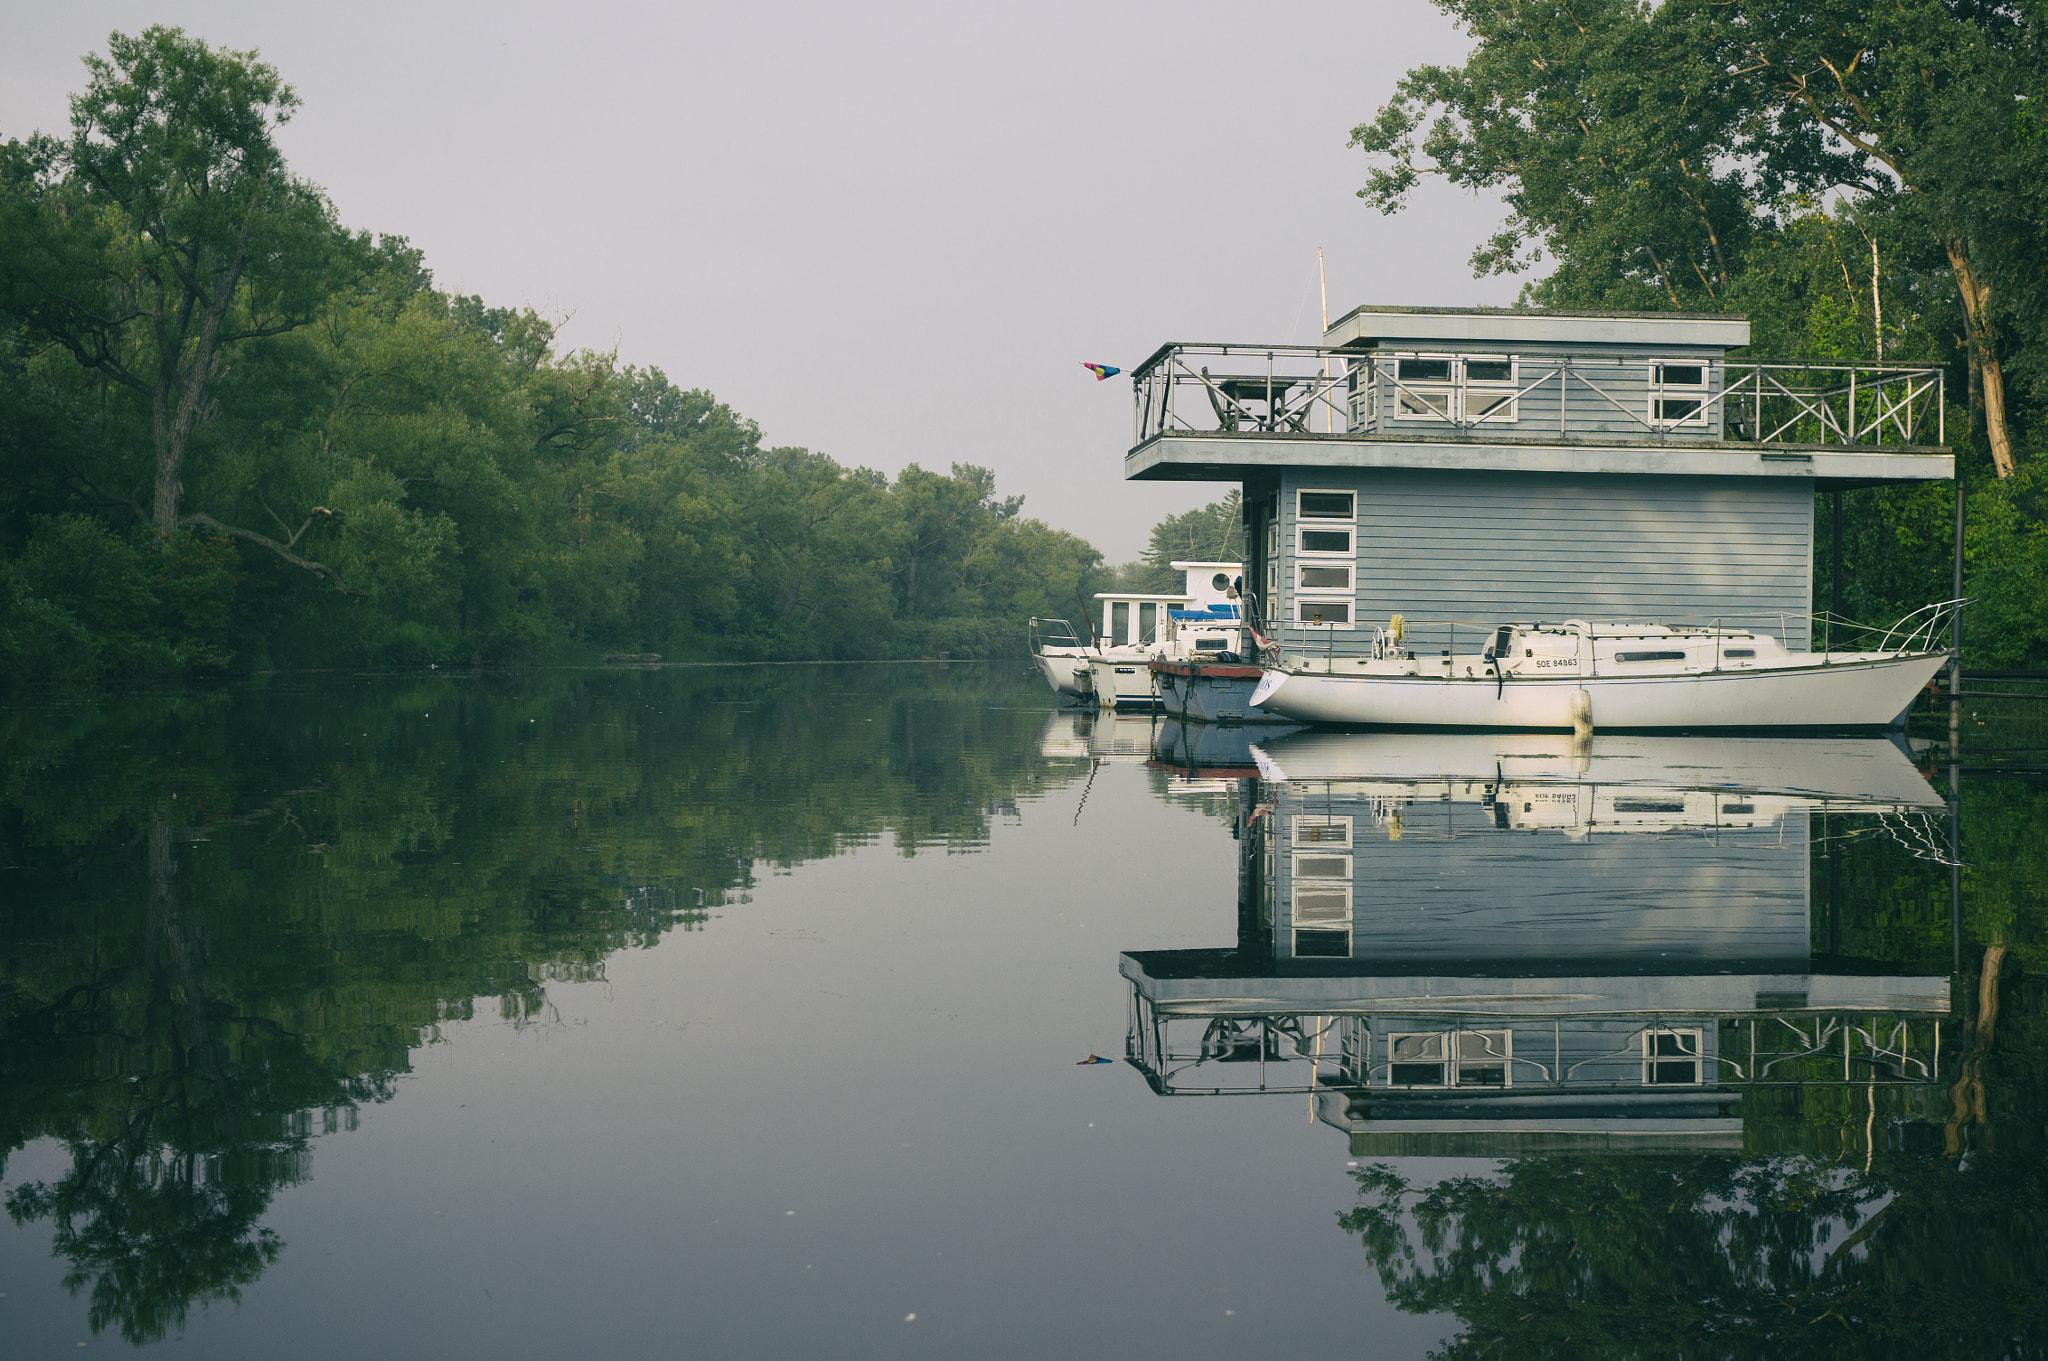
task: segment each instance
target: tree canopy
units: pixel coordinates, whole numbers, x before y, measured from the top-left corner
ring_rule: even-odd
[[[228,666],[510,661],[603,652],[792,658],[1021,654],[1024,622],[1100,585],[1100,554],[1083,540],[1025,516],[988,470],[960,461],[942,473],[911,465],[894,479],[804,449],[769,446],[757,426],[713,397],[606,352],[562,351],[547,317],[438,290],[423,256],[401,237],[345,229],[321,191],[292,174],[275,140],[299,99],[271,65],[161,26],[110,38],[106,55],[91,57],[68,132],[0,143],[0,678]]]

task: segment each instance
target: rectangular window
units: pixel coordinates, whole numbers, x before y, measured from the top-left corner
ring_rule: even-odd
[[[1508,1031],[1459,1031],[1456,1036],[1457,1067],[1455,1077],[1458,1086],[1506,1087],[1510,1085],[1512,1033]]]
[[[1350,954],[1350,932],[1343,930],[1317,929],[1306,929],[1293,932],[1296,958],[1347,958]]]
[[[1516,361],[1512,356],[1465,357],[1462,361],[1462,416],[1468,422],[1515,422],[1518,418],[1517,378]]]
[[[1351,601],[1339,598],[1305,598],[1296,600],[1296,622],[1309,625],[1348,625],[1351,621],[1350,617]]]
[[[1651,1030],[1643,1033],[1643,1080],[1646,1085],[1699,1085],[1701,1081],[1702,1032],[1697,1030]]]
[[[1109,632],[1109,638],[1112,644],[1125,643],[1130,642],[1131,611],[1129,602],[1113,602],[1111,625]]]
[[[1389,1037],[1389,1084],[1395,1086],[1436,1086],[1507,1087],[1512,1085],[1512,1032],[1504,1030],[1478,1031],[1461,1030],[1447,1033],[1394,1034]]]
[[[1393,360],[1393,379],[1392,414],[1396,420],[1452,423],[1458,420],[1453,356],[1396,356]]]
[[[1424,1034],[1393,1034],[1389,1036],[1389,1084],[1393,1086],[1445,1086],[1447,1074],[1445,1036],[1439,1033]]]
[[[1349,925],[1352,914],[1351,888],[1349,884],[1326,884],[1313,881],[1296,885],[1293,892],[1293,918],[1295,927],[1328,927]]]
[[[1652,423],[1660,428],[1679,426],[1705,426],[1707,419],[1706,397],[1709,375],[1707,365],[1700,363],[1669,363],[1655,362],[1650,365],[1649,408]]]
[[[1304,564],[1299,567],[1299,588],[1307,590],[1350,590],[1352,586],[1352,568],[1348,566],[1312,565]]]
[[[1326,817],[1295,815],[1292,822],[1293,841],[1296,846],[1313,846],[1319,848],[1349,848],[1352,843],[1352,819],[1348,816]]]
[[[1297,879],[1338,879],[1349,881],[1352,876],[1352,860],[1349,855],[1323,852],[1304,853],[1297,851],[1294,858],[1293,873]]]
[[[1348,492],[1303,491],[1299,493],[1299,516],[1305,518],[1350,520],[1354,516],[1355,494]]]
[[[1348,529],[1301,529],[1300,534],[1300,552],[1305,553],[1331,553],[1348,555],[1352,552],[1353,532]]]
[[[1277,516],[1268,519],[1266,541],[1268,556],[1277,556],[1280,546],[1280,527]]]
[[[1138,614],[1138,642],[1150,642],[1155,637],[1158,624],[1158,607],[1156,603],[1146,602],[1139,605]]]

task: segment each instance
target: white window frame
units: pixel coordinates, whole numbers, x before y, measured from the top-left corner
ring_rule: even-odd
[[[1290,884],[1289,906],[1291,928],[1296,929],[1349,929],[1353,920],[1355,902],[1353,885],[1349,880],[1309,879]],[[1299,901],[1304,892],[1319,894],[1334,894],[1342,899],[1341,916],[1326,915],[1313,917],[1303,917]],[[1314,909],[1320,913],[1326,909]]]
[[[1296,504],[1295,518],[1297,523],[1334,524],[1355,524],[1359,492],[1354,488],[1312,487],[1295,488]],[[1309,495],[1345,496],[1350,499],[1351,513],[1343,516],[1309,515],[1302,510],[1302,498]]]
[[[1642,1056],[1641,1079],[1644,1086],[1666,1087],[1699,1086],[1705,1085],[1706,1073],[1703,1036],[1703,1030],[1660,1027],[1642,1031]],[[1682,1063],[1689,1061],[1693,1064],[1694,1078],[1690,1083],[1651,1082],[1652,1066],[1659,1063]],[[1690,1055],[1658,1055],[1655,1051],[1655,1039],[1661,1036],[1674,1036],[1690,1040],[1694,1048]]]
[[[1292,844],[1297,847],[1307,846],[1348,851],[1354,846],[1353,829],[1355,820],[1349,815],[1315,816],[1316,815],[1292,815],[1290,830]],[[1311,837],[1304,837],[1305,831],[1318,834]]]
[[[1296,561],[1294,589],[1298,594],[1349,597],[1356,594],[1355,560],[1329,555]],[[1303,572],[1312,569],[1342,569],[1348,574],[1347,584],[1343,586],[1311,586],[1303,583]]]
[[[1708,424],[1708,404],[1712,383],[1712,367],[1709,361],[1703,358],[1696,360],[1653,360],[1649,362],[1647,389],[1647,413],[1650,425],[1656,429],[1705,428]],[[1698,367],[1702,380],[1696,384],[1676,384],[1665,381],[1664,372],[1667,367]],[[1698,404],[1691,415],[1667,419],[1662,407],[1666,400],[1694,400]]]
[[[1419,1032],[1391,1032],[1384,1038],[1387,1058],[1387,1086],[1406,1088],[1449,1088],[1463,1085],[1492,1090],[1500,1090],[1513,1087],[1513,1030],[1477,1030],[1460,1028],[1455,1030]],[[1496,1061],[1491,1057],[1469,1061],[1461,1056],[1462,1040],[1468,1034],[1499,1040],[1501,1052],[1497,1062],[1502,1071],[1502,1083],[1460,1083],[1464,1067],[1493,1067]],[[1443,1070],[1443,1081],[1432,1083],[1394,1083],[1392,1069],[1397,1062],[1441,1062]],[[1403,1060],[1396,1057],[1401,1041],[1411,1039],[1435,1041],[1436,1059]]]
[[[1458,399],[1458,356],[1451,353],[1400,352],[1385,356],[1393,362],[1388,376],[1392,390],[1389,402],[1389,414],[1394,421],[1439,424],[1458,424],[1460,419]],[[1443,379],[1403,380],[1399,374],[1402,360],[1427,361],[1445,361],[1447,373]],[[1419,401],[1437,397],[1442,397],[1442,410],[1410,410],[1402,404],[1404,396]]]
[[[1517,423],[1519,419],[1519,357],[1511,354],[1460,355],[1456,369],[1459,392],[1459,416],[1463,423]],[[1504,380],[1475,380],[1470,377],[1469,366],[1474,361],[1507,363],[1510,375]],[[1474,394],[1490,397],[1500,396],[1505,399],[1488,411],[1475,415]]]
[[[1288,623],[1291,628],[1331,631],[1355,631],[1358,627],[1355,600],[1350,594],[1305,594],[1297,593],[1294,598],[1294,609]],[[1331,611],[1340,606],[1346,616],[1343,620],[1325,619],[1319,622],[1307,617],[1318,610]]]
[[[1293,850],[1293,875],[1296,881],[1312,883],[1350,883],[1353,878],[1353,859],[1349,851],[1308,849],[1298,847]],[[1341,861],[1344,867],[1340,873],[1332,875],[1322,875],[1307,873],[1301,867],[1303,859],[1328,859]]]

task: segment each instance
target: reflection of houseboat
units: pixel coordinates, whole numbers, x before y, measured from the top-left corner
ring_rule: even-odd
[[[1148,713],[1089,712],[1068,709],[1051,713],[1040,738],[1040,754],[1049,759],[1081,759],[1109,763],[1143,764],[1152,757],[1156,720]]]
[[[1159,700],[1148,665],[1156,658],[1211,658],[1219,654],[1235,655],[1242,645],[1237,562],[1175,561],[1170,566],[1184,573],[1184,589],[1170,594],[1098,592],[1100,619],[1088,624],[1092,639],[1085,644],[1067,620],[1032,619],[1030,643],[1035,660],[1055,692],[1091,699],[1109,708],[1155,708]]]
[[[1741,773],[1768,764],[1762,743],[1636,739],[1583,773],[1566,757],[1484,735],[1434,759],[1415,735],[1304,734],[1272,743],[1264,779],[1241,781],[1239,934],[1235,949],[1129,951],[1121,963],[1133,990],[1129,1059],[1162,1095],[1285,1091],[1307,1096],[1316,1117],[1348,1133],[1355,1154],[1505,1155],[1559,1150],[1742,1147],[1747,1095],[1770,1088],[1852,1082],[1897,1113],[1933,1102],[1941,1063],[1936,1022],[1949,1008],[1948,978],[1861,973],[1813,956],[1809,856],[1814,813],[1850,810],[1870,819],[1923,817],[1936,800],[1900,750],[1883,741],[1791,744],[1769,785],[1746,788]]]

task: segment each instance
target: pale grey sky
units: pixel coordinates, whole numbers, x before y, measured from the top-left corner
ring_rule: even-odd
[[[1130,366],[1166,340],[1310,341],[1318,330],[1314,248],[1326,249],[1332,316],[1361,303],[1508,303],[1517,280],[1472,280],[1465,258],[1501,217],[1497,203],[1435,188],[1390,220],[1353,197],[1367,166],[1344,142],[1413,64],[1457,60],[1466,42],[1426,0],[1291,4],[578,4],[364,0],[346,6],[199,0],[73,0],[0,12],[0,137],[65,127],[84,52],[103,50],[106,33],[172,22],[216,45],[258,49],[297,87],[305,106],[285,135],[295,170],[326,188],[348,225],[411,237],[444,287],[566,315],[565,345],[606,349],[726,400],[778,444],[801,444],[893,474],[905,465],[986,464],[1033,515],[1088,537],[1116,561],[1136,556],[1154,519],[1220,496],[1222,486],[1122,482],[1132,413],[1126,381],[1093,382],[1081,360]]]

